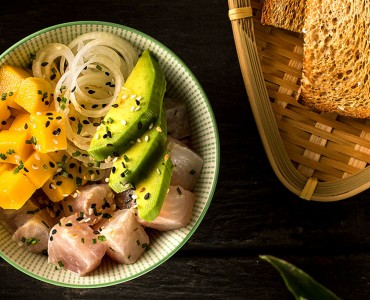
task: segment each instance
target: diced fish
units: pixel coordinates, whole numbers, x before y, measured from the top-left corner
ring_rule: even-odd
[[[82,276],[87,274],[99,266],[107,248],[104,237],[98,232],[94,232],[90,226],[84,223],[80,223],[73,217],[64,217],[51,230],[48,245],[48,262],[53,264],[59,267],[63,267]]]
[[[137,216],[138,222],[144,226],[156,229],[162,231],[167,231],[182,228],[188,225],[191,219],[192,214],[193,210],[193,206],[195,201],[195,196],[192,192],[185,190],[179,186],[170,186],[159,215],[158,217],[151,222],[149,222],[142,220]]]
[[[63,206],[64,215],[66,216],[75,215],[78,222],[83,222],[90,225],[95,224],[103,218],[109,218],[115,209],[114,193],[111,190],[108,184],[94,184],[92,185],[86,185],[82,187],[67,198],[67,199],[60,202]]]
[[[36,212],[40,211],[40,208],[36,205],[32,199],[29,199],[19,210],[11,209],[4,209],[0,208],[0,224],[10,233],[14,233],[18,228],[24,224],[33,217]]]
[[[127,264],[135,263],[147,248],[149,244],[149,238],[144,229],[137,221],[133,209],[124,209],[122,210],[117,210],[109,221],[104,221],[101,227],[102,229],[101,234],[105,236],[107,246],[108,244],[107,254],[114,260],[120,263]]]
[[[16,230],[12,237],[13,240],[17,242],[19,246],[26,248],[29,252],[38,253],[44,252],[47,250],[49,237],[49,232],[52,225],[46,211],[42,210],[36,214],[30,219],[20,227]]]
[[[167,123],[167,128],[168,134],[177,139],[179,139],[190,136],[190,126],[188,118],[188,114],[185,102],[179,99],[175,98],[165,98],[164,101],[165,111]]]
[[[194,187],[200,175],[203,165],[203,158],[194,151],[179,141],[170,137],[168,137],[166,144],[167,149],[170,151],[170,156],[171,160],[174,165],[171,181],[170,185],[178,185],[189,191],[193,190]]]

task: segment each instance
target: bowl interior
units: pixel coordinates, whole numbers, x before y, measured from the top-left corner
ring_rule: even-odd
[[[203,90],[196,78],[181,60],[172,52],[158,41],[134,29],[116,24],[101,22],[73,22],[47,28],[25,38],[10,48],[0,56],[0,64],[11,64],[21,66],[28,66],[30,58],[39,48],[48,43],[55,42],[67,43],[77,36],[86,32],[95,31],[102,31],[114,33],[128,40],[140,50],[149,49],[155,54],[159,61],[165,74],[167,82],[167,90],[166,95],[182,99],[187,104],[192,132],[191,140],[193,149],[199,153],[204,159],[204,166],[198,182],[194,190],[196,201],[191,222],[187,227],[177,230],[161,233],[154,231],[148,231],[151,241],[150,250],[145,252],[139,260],[133,265],[116,264],[109,259],[104,258],[101,266],[86,277],[80,277],[72,272],[56,269],[54,265],[48,264],[46,256],[32,254],[21,248],[12,240],[10,235],[0,224],[0,254],[2,258],[21,271],[40,280],[57,285],[72,287],[100,287],[116,284],[133,279],[149,271],[164,262],[176,252],[192,235],[205,215],[215,190],[219,167],[219,143],[216,123],[211,107]]]

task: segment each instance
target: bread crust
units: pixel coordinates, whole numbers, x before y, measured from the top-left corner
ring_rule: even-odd
[[[303,103],[321,111],[334,112],[346,116],[358,118],[370,118],[370,6],[368,0],[345,0],[341,1],[323,0],[307,0],[306,4],[303,69],[300,93],[300,99]]]
[[[302,32],[304,22],[305,10],[305,0],[265,0],[264,5],[262,10],[261,23],[267,25],[271,25],[275,27],[284,29],[296,32]]]

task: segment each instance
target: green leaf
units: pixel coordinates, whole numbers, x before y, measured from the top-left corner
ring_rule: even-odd
[[[264,260],[270,263],[274,267],[278,270],[284,281],[289,291],[294,295],[296,299],[303,300],[303,299],[312,300],[329,300],[333,299],[338,300],[339,298],[335,294],[325,287],[316,281],[309,275],[300,269],[289,263],[281,259],[272,256],[266,255],[260,255],[259,257]]]

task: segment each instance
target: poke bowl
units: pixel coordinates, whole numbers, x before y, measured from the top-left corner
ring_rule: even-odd
[[[151,227],[145,221],[140,225],[148,236],[149,242],[141,245],[144,249],[137,260],[126,263],[117,262],[108,255],[103,255],[98,267],[92,269],[82,275],[67,268],[58,260],[59,265],[50,262],[48,252],[40,253],[33,253],[21,242],[14,238],[15,233],[11,232],[4,224],[0,226],[0,257],[10,264],[27,275],[48,283],[61,286],[79,288],[97,288],[117,284],[131,280],[144,274],[162,264],[180,249],[195,232],[205,215],[210,205],[216,186],[219,171],[220,149],[217,127],[212,108],[202,87],[189,68],[168,48],[153,38],[137,30],[118,24],[94,21],[81,21],[61,24],[41,30],[21,40],[4,52],[0,57],[0,68],[7,65],[33,70],[32,65],[40,50],[51,44],[60,44],[67,45],[79,37],[91,33],[107,34],[117,36],[131,45],[137,54],[137,60],[142,59],[144,52],[149,51],[153,60],[159,65],[165,79],[165,89],[163,97],[163,107],[168,103],[177,103],[186,109],[185,113],[187,117],[188,135],[173,137],[180,140],[179,144],[189,148],[202,159],[202,165],[197,175],[197,179],[189,189],[193,197],[192,209],[187,222],[182,227],[160,230]],[[33,146],[34,151],[40,150],[33,136],[25,143]],[[78,197],[79,189],[68,195],[63,195],[64,199]],[[178,182],[175,189],[180,196],[185,191]],[[24,172],[26,168],[18,165],[13,173]],[[23,243],[32,246],[36,239],[25,241],[24,237]],[[115,210],[135,210],[135,204],[131,207],[125,207]],[[108,185],[108,177],[102,179],[99,183]],[[49,231],[48,244],[56,230]],[[136,143],[147,141],[150,139],[146,136],[142,140],[138,138]],[[101,66],[95,62],[94,66],[101,72]],[[168,135],[171,136],[170,124],[167,124]],[[169,108],[166,112],[167,121],[171,113]],[[112,168],[106,168],[103,173],[112,172]],[[80,214],[80,222],[88,221]],[[103,244],[106,240],[105,236],[99,235],[105,239],[97,241]],[[119,121],[126,126],[126,121],[122,118]],[[100,56],[94,52],[91,57],[95,58]],[[136,104],[140,103],[141,98],[135,98]],[[58,188],[53,184],[49,184],[49,188]],[[80,123],[76,128],[80,131],[82,127]],[[149,199],[149,193],[145,193],[145,199]],[[48,76],[55,79],[52,71]],[[46,63],[41,63],[41,68],[46,67]],[[52,202],[62,207],[57,200]],[[64,86],[60,85],[58,90],[62,91]],[[167,147],[171,138],[169,137],[166,142]],[[113,84],[108,87],[115,91]],[[58,143],[53,138],[52,145]],[[191,169],[190,174],[194,175],[195,171]],[[135,107],[130,108],[134,111],[139,110]],[[44,57],[50,57],[54,54],[48,54]],[[129,198],[135,200],[132,193]],[[91,88],[87,93],[93,94]],[[17,114],[11,116],[16,120]],[[36,115],[42,115],[37,110]],[[176,169],[176,163],[171,166]],[[131,70],[127,71],[129,77]],[[61,79],[64,74],[59,74]],[[57,134],[59,139],[60,130]],[[159,175],[160,170],[156,168]],[[58,101],[60,107],[60,97]]]

